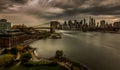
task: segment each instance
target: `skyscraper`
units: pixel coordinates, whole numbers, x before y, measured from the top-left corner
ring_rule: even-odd
[[[94,19],[90,17],[89,20],[89,28],[90,28],[94,29],[96,26],[95,19]]]
[[[72,29],[72,26],[73,24],[71,20],[69,20],[68,23],[70,29]]]
[[[113,25],[114,28],[119,28],[120,30],[120,22],[114,22]]]
[[[100,28],[102,28],[102,29],[106,27],[106,21],[105,20],[101,20],[100,23]]]
[[[63,25],[63,28],[61,29],[66,29],[64,30],[68,29],[68,25],[66,21],[65,21]]]

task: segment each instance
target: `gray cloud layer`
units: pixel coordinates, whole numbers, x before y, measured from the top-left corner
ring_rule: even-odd
[[[28,16],[30,15],[31,16],[38,19],[41,18],[39,19],[44,19],[44,20],[60,18],[61,16],[61,18],[65,18],[65,16],[71,17],[76,16],[82,15],[86,15],[101,16],[101,15],[107,17],[105,16],[110,16],[116,18],[120,18],[120,5],[119,0],[0,0],[0,11],[1,9],[0,13],[3,14],[15,14],[13,15],[21,14],[23,15],[24,14]]]

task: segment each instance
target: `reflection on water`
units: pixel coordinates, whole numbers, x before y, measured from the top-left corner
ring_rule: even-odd
[[[88,31],[88,33],[73,31],[61,31],[63,36],[62,35],[62,39],[46,39],[37,41],[31,44],[31,46],[38,48],[37,51],[38,55],[43,57],[47,57],[54,56],[55,51],[58,50],[63,50],[65,54],[65,56],[70,58],[75,61],[85,64],[90,68],[93,70],[120,70],[120,45],[119,47],[120,43],[120,36],[119,34],[99,33],[95,32],[89,33]]]

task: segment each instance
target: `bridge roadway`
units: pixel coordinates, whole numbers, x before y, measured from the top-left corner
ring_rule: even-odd
[[[50,29],[52,27],[36,27],[33,29]]]

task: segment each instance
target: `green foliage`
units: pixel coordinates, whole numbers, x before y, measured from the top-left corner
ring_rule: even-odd
[[[60,66],[48,66],[44,65],[40,66],[30,66],[28,67],[27,65],[27,67],[23,65],[18,65],[20,66],[16,66],[4,69],[5,70],[68,70],[64,67]]]
[[[21,56],[21,59],[22,63],[29,61],[32,57],[31,53],[27,52],[25,53]]]
[[[63,58],[63,51],[61,50],[57,50],[55,55],[55,59],[56,58],[60,59]]]
[[[11,48],[10,52],[12,53],[10,54],[17,55],[18,51],[17,48],[13,47],[14,48]]]
[[[11,65],[11,64],[14,60],[15,59],[14,55],[10,54],[7,54],[0,56],[0,66],[6,66]]]
[[[42,61],[34,62],[36,61],[32,61],[24,63],[25,66],[57,66],[58,64],[54,62],[50,61]]]
[[[9,51],[6,47],[2,52],[2,54],[6,54],[10,52]]]

